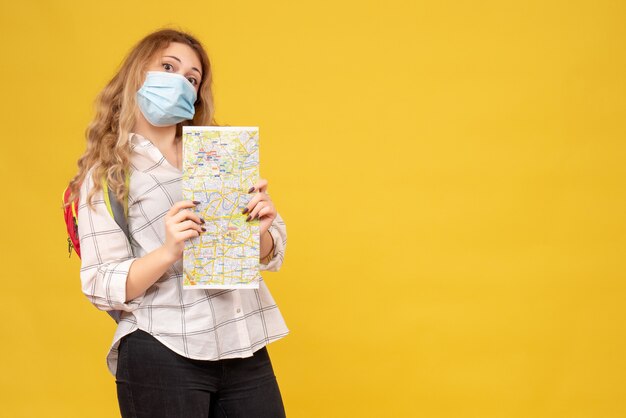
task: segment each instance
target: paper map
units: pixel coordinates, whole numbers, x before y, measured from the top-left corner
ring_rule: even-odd
[[[201,236],[186,241],[183,257],[183,289],[235,288],[258,288],[260,243],[259,236],[259,220],[245,222],[248,214],[242,214],[242,210],[254,195],[247,192],[259,179],[259,140],[258,127],[183,126],[183,162],[182,195],[184,200],[200,201],[194,211],[207,222],[202,226],[207,229]]]

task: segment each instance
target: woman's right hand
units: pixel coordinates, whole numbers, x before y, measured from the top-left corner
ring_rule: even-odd
[[[164,218],[166,231],[166,241],[164,245],[167,253],[171,255],[174,261],[176,261],[182,258],[185,245],[185,240],[200,236],[201,233],[207,230],[200,226],[206,222],[188,208],[194,208],[199,202],[188,200],[175,202],[166,214]]]

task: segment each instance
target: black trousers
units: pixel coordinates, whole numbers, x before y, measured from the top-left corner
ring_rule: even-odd
[[[266,347],[256,351],[252,357],[227,359],[212,361],[189,359],[174,352],[148,333],[139,329],[121,338],[116,376],[117,395],[122,418],[156,418],[160,417],[175,418],[217,417],[240,418],[279,418],[286,416],[279,388]]]

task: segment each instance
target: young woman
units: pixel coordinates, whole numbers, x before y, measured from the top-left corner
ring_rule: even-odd
[[[118,400],[122,417],[285,417],[281,395],[267,350],[266,345],[287,335],[289,331],[262,277],[258,289],[182,290],[182,257],[185,240],[205,234],[204,221],[193,211],[197,202],[182,200],[182,125],[215,125],[211,83],[212,77],[209,59],[201,44],[192,35],[173,29],[163,29],[148,35],[133,48],[117,73],[97,97],[95,118],[88,127],[86,152],[78,161],[79,171],[71,183],[72,199],[79,193],[78,221],[82,261],[80,273],[83,292],[97,308],[119,316],[119,322],[107,355],[108,368],[116,378]],[[258,217],[260,224],[260,270],[278,271],[283,261],[287,238],[285,225],[268,194],[268,181],[262,178],[249,192],[256,194],[241,211],[247,221]],[[104,175],[120,202],[128,195],[128,224],[131,241],[107,211],[101,180]],[[125,181],[127,172],[131,175],[128,190]]]

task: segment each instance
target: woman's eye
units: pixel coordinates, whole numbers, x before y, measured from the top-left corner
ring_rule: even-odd
[[[173,69],[172,65],[168,63],[164,63],[163,66],[166,70],[171,69]]]
[[[194,86],[197,85],[197,80],[194,78],[188,78],[188,79]]]

